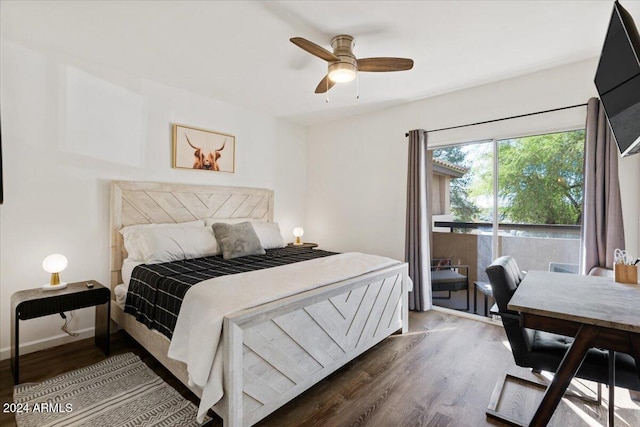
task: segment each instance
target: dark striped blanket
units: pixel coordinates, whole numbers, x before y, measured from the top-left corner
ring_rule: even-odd
[[[285,247],[267,250],[265,255],[257,255],[225,260],[220,256],[207,257],[166,263],[142,265],[135,267],[132,273],[125,305],[125,312],[134,315],[137,320],[171,338],[174,330],[180,308],[185,294],[192,285],[215,277],[264,269],[332,255],[336,253],[308,248]]]

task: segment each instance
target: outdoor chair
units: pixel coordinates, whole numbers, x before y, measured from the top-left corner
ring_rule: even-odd
[[[469,311],[469,282],[468,265],[453,264],[450,258],[438,258],[431,261],[431,282],[432,292],[448,292],[447,296],[432,296],[432,299],[451,299],[452,292],[466,290],[466,311]]]

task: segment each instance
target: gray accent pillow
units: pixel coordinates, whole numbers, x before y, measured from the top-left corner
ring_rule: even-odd
[[[212,224],[212,228],[222,252],[223,259],[231,259],[251,255],[261,255],[266,253],[250,221],[236,224],[218,223]]]

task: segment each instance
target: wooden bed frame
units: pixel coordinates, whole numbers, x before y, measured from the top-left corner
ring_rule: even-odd
[[[408,327],[408,269],[406,263],[397,265],[291,296],[226,316],[223,325],[224,383],[225,395],[212,409],[222,417],[225,426],[248,426],[257,422],[388,336],[400,330],[405,333]],[[178,222],[210,218],[251,218],[273,221],[273,191],[265,189],[116,181],[111,183],[111,288],[122,283],[120,270],[126,254],[119,230],[124,226],[136,224]],[[189,386],[186,364],[167,358],[169,341],[164,335],[149,329],[112,301],[112,319],[125,330],[200,398],[202,390]]]

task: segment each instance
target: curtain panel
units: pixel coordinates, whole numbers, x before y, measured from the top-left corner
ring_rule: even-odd
[[[431,218],[430,196],[431,166],[431,153],[427,151],[427,132],[421,129],[409,131],[407,194],[405,241],[405,260],[409,265],[409,275],[413,282],[413,289],[409,296],[409,310],[425,311],[431,308],[431,276],[430,272]]]
[[[624,233],[618,171],[618,151],[616,143],[607,121],[603,106],[597,98],[591,98],[587,105],[587,111],[584,159],[584,180],[582,241],[580,262],[581,274],[587,274],[595,267],[613,269],[613,255],[616,248],[624,249]]]

